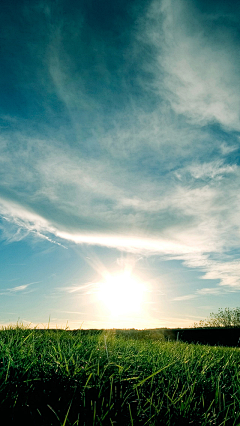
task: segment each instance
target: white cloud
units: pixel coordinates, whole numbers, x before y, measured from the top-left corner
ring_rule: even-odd
[[[64,291],[68,293],[80,293],[84,292],[85,293],[87,288],[88,289],[91,288],[95,286],[95,283],[89,282],[91,283],[88,283],[80,285],[73,285],[71,286],[58,288],[57,290],[62,291]]]
[[[238,146],[234,145],[229,145],[225,143],[223,143],[220,145],[220,149],[223,155],[227,155],[231,153],[232,152],[236,151],[238,148]]]
[[[209,163],[194,164],[188,167],[188,170],[192,176],[196,179],[210,178],[211,179],[217,178],[220,179],[225,175],[231,173],[235,173],[238,169],[237,165],[224,165],[222,161],[220,160],[216,160],[218,161],[207,162]]]
[[[10,292],[17,292],[25,290],[28,286],[29,285],[22,285],[9,289]]]
[[[185,295],[177,297],[176,297],[172,300],[177,301],[181,301],[194,299],[198,297],[205,296],[210,296],[212,295],[217,296],[222,295],[236,291],[240,290],[240,286],[236,288],[236,284],[236,282],[234,286],[235,288],[233,291],[231,288],[229,288],[227,283],[224,282],[224,286],[225,285],[228,287],[215,287],[198,289],[195,293]],[[205,278],[207,279],[205,275],[203,278]]]
[[[239,167],[224,165],[220,160],[202,164],[195,163],[179,169],[180,181],[174,177],[175,172],[160,181],[147,176],[142,178],[140,174],[130,180],[131,173],[126,173],[123,180],[119,182],[113,171],[114,163],[109,163],[109,167],[106,171],[103,163],[86,162],[73,157],[70,149],[63,151],[59,148],[52,147],[47,150],[47,157],[31,157],[37,171],[39,186],[35,194],[25,192],[21,203],[1,197],[0,204],[2,216],[9,224],[10,228],[4,227],[5,234],[9,241],[18,241],[30,235],[41,238],[45,238],[56,244],[71,242],[80,244],[104,246],[141,254],[157,254],[171,258],[182,259],[186,265],[206,272],[205,278],[220,280],[223,285],[239,287],[237,264],[226,259],[217,262],[210,259],[210,253],[223,253],[227,249],[238,249],[240,234],[239,219],[240,209],[238,185],[239,179]],[[49,207],[58,213],[63,212],[59,219],[48,212],[48,207],[39,214],[39,201],[49,202]],[[75,189],[77,196],[73,198],[71,192],[63,189],[64,184]],[[95,197],[99,197],[97,207],[92,207]],[[105,198],[112,203],[110,209],[105,202]],[[200,177],[204,181],[200,185],[196,182]],[[229,180],[228,176],[234,174],[235,180]],[[192,182],[186,177],[189,173],[192,177]],[[221,187],[217,182],[221,175]],[[51,188],[50,196],[46,188]],[[86,217],[89,222],[86,230]],[[72,224],[72,213],[75,220]],[[108,227],[103,223],[108,221]],[[102,203],[98,203],[102,196]],[[41,148],[46,145],[42,142]],[[76,167],[79,161],[80,168]],[[25,182],[28,184],[28,175]],[[206,179],[210,180],[207,184]]]
[[[191,122],[203,125],[213,122],[217,122],[229,129],[240,130],[239,110],[240,106],[239,64],[238,55],[239,46],[236,45],[230,32],[223,28],[215,31],[208,29],[213,27],[206,20],[206,16],[202,17],[192,2],[179,0],[164,0],[160,7],[158,1],[154,1],[150,8],[148,18],[147,34],[149,41],[158,51],[158,67],[155,71],[156,79],[159,74],[158,82],[159,92],[169,100],[174,110],[179,114],[184,114]]]
[[[218,295],[223,293],[220,288],[203,288],[199,290],[198,289],[196,293],[200,295]]]
[[[33,282],[10,288],[8,288],[1,290],[0,288],[0,295],[8,295],[22,293],[20,292],[26,293],[25,290],[29,288],[28,287],[33,285],[39,283],[39,281],[35,282]],[[27,293],[29,292],[28,290]]]
[[[173,299],[175,301],[181,301],[190,300],[196,298],[197,296],[193,294],[189,294],[189,295],[180,296]]]
[[[0,197],[0,212],[2,220],[7,222],[10,225],[5,227],[3,223],[0,227],[3,233],[3,238],[9,242],[20,241],[30,235],[38,238],[47,240],[52,243],[59,245],[66,249],[62,244],[50,238],[47,234],[55,234],[55,228],[49,224],[47,220],[28,208],[24,207],[20,204]]]

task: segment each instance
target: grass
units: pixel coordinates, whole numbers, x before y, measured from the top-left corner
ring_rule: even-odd
[[[140,332],[112,331],[99,331],[34,330],[17,326],[0,331],[0,417],[7,419],[5,424],[9,425],[22,423],[36,426],[99,425],[160,425],[169,426],[202,425],[235,426],[240,425],[240,361],[240,350],[236,348],[214,347],[159,340],[159,336],[145,333],[145,339]]]

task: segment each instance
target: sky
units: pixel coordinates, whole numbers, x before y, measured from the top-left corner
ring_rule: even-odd
[[[193,0],[36,0],[2,0],[0,19],[0,130],[0,325],[21,323],[29,326],[69,328],[133,328],[188,327],[222,308],[239,306],[240,284],[240,56],[240,5],[239,1]]]

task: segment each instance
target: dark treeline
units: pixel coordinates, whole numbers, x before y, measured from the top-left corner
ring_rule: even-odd
[[[192,343],[196,343],[208,345],[216,345],[233,347],[240,346],[240,327],[236,327],[228,328],[219,327],[217,328],[202,328],[184,329],[166,330],[164,334],[167,339],[168,337],[173,340],[177,340],[178,339],[184,342]]]
[[[117,339],[117,337],[140,340],[148,339],[168,341],[179,341],[197,344],[212,345],[235,347],[240,346],[240,327],[219,327],[205,328],[199,327],[201,328],[172,329],[166,328],[138,330],[136,329],[112,329],[108,330],[102,329],[85,329],[67,330],[67,333],[75,335],[80,333],[84,335],[101,335],[102,333],[114,335]],[[61,334],[66,332],[66,330],[58,329],[51,329],[51,331]]]

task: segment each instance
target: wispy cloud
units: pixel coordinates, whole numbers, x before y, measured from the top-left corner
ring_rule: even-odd
[[[21,285],[9,288],[1,289],[0,290],[0,294],[3,295],[13,295],[21,293],[24,293],[25,295],[27,289],[31,286],[40,282],[38,280],[37,282],[33,282],[26,284]],[[29,291],[28,289],[27,294]]]
[[[160,7],[159,2],[154,1],[149,11],[149,25],[147,29],[149,40],[159,52],[157,72],[159,76],[159,92],[165,96],[170,101],[173,108],[178,114],[184,114],[190,121],[202,126],[210,122],[217,122],[229,129],[240,130],[240,125],[238,112],[239,108],[239,62],[237,53],[238,47],[234,39],[234,35],[229,28],[224,27],[218,28],[214,22],[216,18],[212,15],[201,14],[192,1],[163,0]]]
[[[81,293],[88,294],[89,290],[90,289],[95,287],[97,285],[94,283],[90,282],[90,283],[79,285],[75,285],[64,287],[57,288],[55,289],[62,292],[63,291],[71,294],[72,293]]]
[[[28,286],[29,285],[20,285],[22,286],[17,286],[8,290],[11,292],[17,292],[25,290]]]
[[[219,288],[203,288],[199,290],[197,290],[197,294],[204,295],[216,295],[221,294],[224,292]]]
[[[193,299],[197,297],[197,296],[193,294],[189,294],[189,295],[180,296],[173,299],[173,300],[178,301],[184,301]]]
[[[28,193],[25,194],[25,205],[17,201],[2,198],[1,203],[2,215],[9,224],[13,224],[15,228],[4,228],[6,238],[10,241],[18,241],[30,235],[47,239],[56,244],[66,246],[62,241],[91,245],[98,245],[147,254],[160,254],[166,256],[177,256],[189,266],[207,270],[209,267],[209,276],[219,279],[227,285],[236,281],[237,275],[229,272],[236,268],[234,263],[223,263],[227,273],[219,272],[220,263],[210,261],[208,253],[221,252],[226,248],[238,247],[239,242],[236,232],[238,226],[239,197],[236,183],[239,179],[239,170],[237,166],[224,165],[222,161],[218,161],[181,167],[172,173],[153,180],[150,176],[133,178],[130,185],[125,184],[126,174],[120,188],[112,169],[113,162],[101,185],[101,173],[99,173],[99,194],[97,176],[90,173],[91,169],[99,171],[104,169],[88,165],[85,174],[79,175],[75,160],[70,156],[71,148],[65,163],[60,161],[63,156],[60,149],[52,148],[50,159],[39,168],[44,190],[38,189],[36,195],[30,199]],[[57,192],[61,181],[82,194],[83,204],[80,198],[73,199],[71,193]],[[38,200],[47,200],[46,209],[42,210]],[[62,169],[55,165],[54,154],[62,165]],[[51,194],[46,194],[46,188],[51,186]],[[235,181],[229,180],[230,175],[235,175]],[[53,214],[49,214],[48,207],[53,209]],[[82,189],[82,179],[84,188],[87,181],[87,189]],[[49,174],[54,167],[58,171]],[[221,188],[217,182],[221,176]],[[192,180],[189,188],[189,175]]]
[[[228,284],[223,281],[223,283],[227,286],[225,287],[215,287],[198,289],[195,293],[185,295],[173,298],[174,301],[181,301],[194,299],[198,297],[205,296],[209,296],[213,295],[216,296],[225,295],[232,292],[237,292],[240,288],[240,286],[236,286],[236,281],[234,285],[235,289],[227,287]]]

